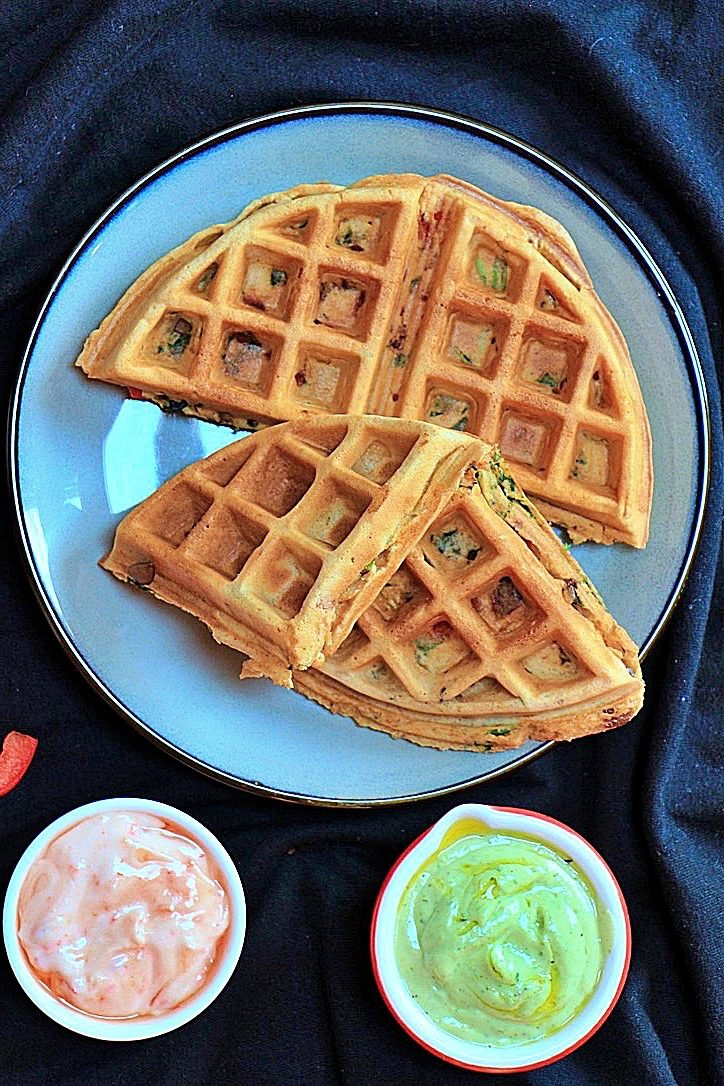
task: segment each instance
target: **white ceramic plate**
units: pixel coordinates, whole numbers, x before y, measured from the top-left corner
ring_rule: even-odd
[[[299,696],[262,681],[239,683],[237,655],[215,644],[200,623],[116,581],[96,566],[123,515],[181,468],[236,438],[229,430],[208,423],[164,415],[152,404],[127,400],[120,389],[89,381],[72,365],[86,337],[145,266],[203,226],[232,219],[247,202],[265,193],[324,178],[344,185],[373,172],[455,173],[505,199],[537,205],[561,221],[573,235],[597,288],[628,340],[651,421],[656,481],[650,543],[641,553],[623,545],[576,547],[576,556],[600,589],[612,612],[644,649],[649,647],[675,603],[692,557],[704,507],[708,466],[707,411],[703,381],[692,339],[673,294],[641,243],[592,191],[550,159],[506,134],[462,118],[414,107],[360,103],[304,108],[249,121],[205,140],[158,167],[119,199],[86,235],[61,272],[41,312],[22,367],[10,424],[11,472],[21,537],[33,583],[57,635],[93,684],[137,727],[187,762],[230,783],[301,801],[356,805],[396,802],[449,791],[503,772],[540,752],[540,743],[502,754],[435,752],[358,728]]]

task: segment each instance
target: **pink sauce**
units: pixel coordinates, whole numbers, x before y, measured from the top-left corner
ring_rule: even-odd
[[[228,896],[218,879],[215,866],[199,844],[162,819],[145,812],[112,812],[87,818],[58,836],[32,865],[22,886],[19,902],[19,937],[31,969],[56,997],[89,1014],[105,1017],[159,1016],[181,1005],[204,985],[229,922]]]

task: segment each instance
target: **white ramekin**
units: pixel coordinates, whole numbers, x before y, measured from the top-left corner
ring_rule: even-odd
[[[229,981],[241,954],[246,928],[246,908],[243,888],[233,860],[215,836],[202,824],[181,810],[154,800],[131,798],[115,798],[88,803],[69,812],[54,821],[32,841],[17,864],[6,892],[3,916],[3,931],[6,950],[13,971],[22,988],[35,1004],[54,1021],[73,1031],[96,1039],[118,1041],[144,1040],[167,1033],[187,1023],[210,1005]],[[216,865],[222,882],[229,896],[230,925],[225,937],[221,958],[215,962],[208,980],[198,992],[176,1009],[158,1017],[146,1017],[135,1019],[105,1019],[84,1013],[57,999],[36,977],[29,967],[19,942],[17,916],[21,887],[31,865],[58,835],[85,818],[110,811],[145,812],[171,821],[202,846]]]
[[[373,914],[371,934],[372,965],[377,984],[390,1012],[411,1037],[430,1052],[451,1063],[470,1070],[499,1073],[529,1071],[560,1059],[584,1043],[604,1022],[617,1002],[626,980],[631,956],[631,930],[627,908],[618,883],[604,860],[586,840],[568,826],[546,815],[522,809],[468,803],[455,807],[410,845],[393,866],[381,888]],[[540,1040],[503,1048],[482,1045],[458,1038],[439,1027],[424,1013],[410,994],[399,970],[394,950],[394,931],[401,899],[407,885],[423,864],[439,847],[444,836],[455,823],[464,819],[476,819],[491,829],[513,831],[532,836],[561,850],[571,857],[590,882],[600,902],[609,912],[612,928],[612,947],[605,961],[598,986],[580,1012],[558,1031]]]

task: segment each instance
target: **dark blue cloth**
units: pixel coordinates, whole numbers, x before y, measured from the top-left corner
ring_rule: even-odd
[[[301,103],[360,98],[397,99],[463,112],[526,138],[585,177],[637,231],[667,274],[690,322],[707,372],[715,448],[709,509],[696,562],[675,615],[644,667],[648,688],[645,709],[634,723],[613,733],[561,747],[509,777],[470,790],[468,798],[537,808],[564,820],[590,838],[616,870],[630,906],[635,941],[630,979],[614,1015],[591,1041],[564,1061],[537,1072],[500,1081],[572,1086],[632,1083],[663,1085],[724,1082],[724,1018],[722,580],[712,596],[719,551],[722,501],[721,432],[715,356],[721,367],[722,171],[722,21],[720,5],[709,0],[637,0],[593,5],[573,0],[265,0],[25,1],[4,5],[0,18],[2,141],[0,148],[0,333],[3,395],[8,398],[31,326],[46,290],[74,243],[114,197],[157,162],[201,136],[251,115]],[[24,578],[17,549],[7,527],[1,544],[2,722],[40,736],[38,756],[22,786],[0,802],[0,889],[27,842],[55,816],[77,804],[106,795],[145,795],[173,802],[200,818],[219,834],[237,859],[248,894],[250,925],[242,962],[227,990],[210,1010],[181,1031],[147,1044],[113,1046],[73,1036],[45,1019],[20,990],[0,959],[0,1077],[18,1084],[183,1084],[239,1082],[247,1086],[465,1082],[480,1080],[434,1059],[408,1039],[389,1016],[375,990],[366,947],[371,906],[387,867],[413,837],[451,805],[449,799],[372,812],[338,812],[275,804],[209,782],[156,750],[111,712],[86,686],[56,644]]]

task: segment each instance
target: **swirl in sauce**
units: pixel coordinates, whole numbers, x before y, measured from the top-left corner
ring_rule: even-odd
[[[93,815],[60,834],[31,866],[21,889],[18,912],[19,938],[32,971],[56,997],[89,1014],[107,1018],[163,1015],[189,999],[205,982],[229,923],[228,895],[218,879],[215,867],[200,845],[163,819],[147,812],[126,812]]]
[[[581,1010],[598,984],[611,943],[610,919],[585,877],[572,860],[541,841],[523,834],[492,830],[474,820],[463,820],[451,829],[436,852],[410,881],[403,895],[396,923],[395,951],[400,971],[411,995],[427,1015],[444,1030],[463,1039],[501,1048],[541,1039],[560,1029]]]

